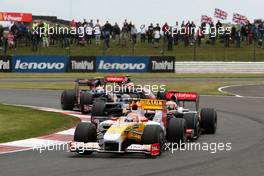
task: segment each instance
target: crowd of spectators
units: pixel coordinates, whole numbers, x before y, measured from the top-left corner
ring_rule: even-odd
[[[256,21],[253,23],[247,22],[247,24],[241,25],[222,24],[220,21],[211,24],[201,23],[199,27],[193,22],[182,22],[180,25],[177,21],[173,26],[166,23],[162,25],[150,23],[149,25],[143,24],[138,28],[131,22],[129,22],[126,19],[120,27],[117,23],[112,24],[107,21],[102,25],[98,19],[94,24],[94,20],[80,22],[76,22],[73,20],[66,25],[50,23],[39,20],[36,20],[32,23],[28,24],[15,22],[11,25],[7,27],[0,26],[0,48],[5,54],[8,49],[15,49],[20,46],[31,47],[32,51],[38,51],[39,47],[60,46],[67,49],[71,46],[74,45],[86,46],[91,44],[102,45],[109,49],[111,43],[125,48],[130,44],[136,45],[137,42],[149,44],[156,48],[159,48],[162,40],[167,45],[168,50],[172,50],[174,45],[183,45],[186,47],[194,45],[200,46],[202,43],[207,44],[214,45],[217,43],[223,43],[224,48],[233,45],[240,48],[242,42],[250,45],[254,42],[256,42],[258,47],[261,47],[264,37],[264,21]],[[62,26],[71,29],[78,29],[76,34],[66,33],[51,33],[49,26],[58,27]],[[222,34],[218,33],[220,27],[230,27],[230,31],[225,30]],[[211,29],[209,33],[205,34],[201,32],[207,28]],[[79,32],[85,32],[85,35],[79,35]],[[38,35],[42,32],[43,35]]]

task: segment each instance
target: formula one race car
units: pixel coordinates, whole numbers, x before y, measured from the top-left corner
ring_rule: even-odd
[[[197,93],[191,92],[180,92],[172,90],[166,92],[164,97],[167,101],[168,113],[173,115],[178,118],[182,118],[185,119],[187,128],[186,130],[187,138],[191,140],[194,139],[198,139],[200,135],[202,132],[206,133],[213,134],[216,132],[217,126],[217,112],[212,108],[202,108],[200,112],[199,109],[199,96]]]
[[[72,152],[76,152],[82,154],[92,154],[93,152],[112,153],[143,153],[148,156],[156,156],[161,154],[166,141],[179,143],[186,141],[186,123],[184,118],[177,118],[172,115],[168,116],[167,111],[166,101],[164,100],[140,99],[142,100],[132,100],[129,105],[131,109],[125,116],[117,117],[113,117],[108,120],[100,122],[97,118],[92,118],[91,123],[83,122],[79,123],[74,134],[74,141],[69,144],[70,150]]]
[[[120,85],[125,84],[127,84],[131,82],[131,80],[129,76],[107,76],[103,78],[87,79],[77,79],[75,82],[75,88],[72,90],[64,90],[61,95],[61,106],[63,110],[70,110],[77,109],[84,113],[89,111],[90,110],[94,100],[97,98],[101,97],[101,98],[105,96],[106,94],[106,85],[109,84],[116,83]]]

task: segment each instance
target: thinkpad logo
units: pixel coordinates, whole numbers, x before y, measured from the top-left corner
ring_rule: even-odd
[[[165,70],[163,71],[169,70],[173,70],[174,68],[174,62],[172,61],[160,61],[162,62],[156,61],[152,61],[152,70]]]
[[[94,61],[83,61],[77,62],[79,61],[72,60],[71,63],[71,69],[74,70],[94,70]]]
[[[5,60],[0,60],[0,70],[9,70],[10,68],[10,60],[4,61]]]

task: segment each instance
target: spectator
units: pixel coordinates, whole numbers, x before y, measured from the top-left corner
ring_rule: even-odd
[[[78,29],[78,36],[79,40],[78,38],[78,44],[82,46],[85,46],[86,45],[85,32],[85,25],[87,24],[83,23],[82,26],[81,25]]]
[[[202,39],[204,36],[203,31],[201,26],[200,26],[197,31],[196,35],[198,47],[199,45],[200,47]]]
[[[219,39],[217,38],[221,37],[223,36],[219,36],[219,29],[222,28],[223,25],[222,24],[219,19],[218,22],[216,24],[216,30],[217,34],[216,39]]]
[[[92,18],[89,23],[88,23],[90,27],[92,27],[93,29],[94,26]]]
[[[31,43],[32,47],[32,51],[35,52],[39,49],[38,48],[40,40],[40,29],[38,21],[34,21],[34,22],[32,26],[32,45]]]
[[[193,45],[194,41],[195,31],[196,26],[193,21],[189,24],[189,30],[188,31],[190,32],[189,36],[190,40],[190,44]]]
[[[213,22],[210,24],[210,35],[209,33],[210,44],[215,45],[216,37],[216,32],[217,34],[216,29]]]
[[[188,36],[190,35],[189,32],[190,34],[189,25],[190,25],[188,21],[183,28],[185,32],[183,33],[184,37],[183,35],[184,41],[185,48],[186,47],[190,46],[189,45],[189,41],[190,37]]]
[[[174,50],[173,49],[173,38],[172,29],[173,28],[169,27],[166,33],[165,33],[167,38],[168,44],[168,51]]]
[[[9,31],[4,31],[3,34],[3,51],[4,55],[6,55],[8,46],[8,39]]]
[[[94,28],[90,25],[92,24],[90,23],[86,26],[86,30],[85,28],[86,32],[85,30],[87,37],[87,42],[88,44],[92,44],[93,29]]]
[[[128,39],[128,25],[129,24],[125,23],[124,24],[121,31],[121,46],[123,47],[127,47]]]
[[[11,30],[13,37],[14,35],[14,46],[16,49],[17,45],[17,39],[19,35],[19,30],[17,22],[14,22],[12,26],[11,27],[10,32]]]
[[[161,36],[160,37],[160,32],[159,28],[155,28],[154,33],[154,47],[157,48],[159,47],[160,38]]]
[[[148,25],[147,37],[148,35],[148,43],[152,43],[153,39],[154,28],[152,22],[149,27]]]
[[[264,26],[263,21],[260,25],[259,23],[258,30],[259,35],[258,40],[258,47],[262,47],[263,43],[264,35]]]
[[[43,48],[49,47],[49,38],[48,31],[49,33],[48,29],[49,23],[48,25],[45,21],[43,24],[44,30],[44,35],[42,36],[42,40]]]
[[[94,28],[95,39],[96,43],[95,41],[96,45],[100,45],[101,30],[100,24],[98,23],[97,23]]]
[[[106,48],[110,48],[110,44],[109,46],[110,42],[110,36],[112,31],[112,27],[110,23],[107,21],[102,30],[102,34],[105,44]]]
[[[15,44],[14,39],[15,38],[13,34],[14,33],[10,31],[8,34],[7,38],[8,44],[9,49],[14,49],[15,48]]]
[[[173,37],[174,45],[178,45],[179,39],[179,27],[178,22],[176,22],[172,29],[173,33]]]
[[[231,29],[231,44],[234,44],[235,42],[235,37],[237,29],[236,28],[234,24]]]
[[[239,48],[240,48],[241,44],[241,34],[240,30],[236,30],[235,33],[235,39],[236,47]]]
[[[141,43],[145,43],[146,38],[146,34],[147,30],[145,24],[142,24],[140,27],[140,33],[141,39]]]
[[[130,21],[128,25],[128,31],[130,41],[132,38],[131,37],[133,36],[131,36],[132,22]]]
[[[135,44],[137,43],[137,33],[138,33],[136,28],[135,25],[132,25],[131,30],[132,43]]]
[[[4,29],[2,25],[0,25],[0,50],[4,49],[3,48],[3,35]]]
[[[169,38],[168,35],[170,34],[170,30],[169,32],[170,28],[167,22],[162,26],[162,29],[164,38],[164,42],[167,42],[165,41]]]
[[[225,37],[225,47],[228,48],[230,47],[230,35],[231,35],[230,31],[226,30],[225,31],[224,35]]]
[[[120,43],[120,35],[121,31],[119,25],[118,26],[117,21],[113,27],[113,39],[117,44],[118,46]]]

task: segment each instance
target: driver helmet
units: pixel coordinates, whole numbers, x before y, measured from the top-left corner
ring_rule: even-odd
[[[166,103],[168,110],[176,110],[177,108],[177,104],[173,101],[170,101],[166,102]]]
[[[123,94],[121,97],[122,101],[127,102],[132,98],[127,94]]]
[[[139,117],[137,113],[133,112],[132,112],[128,114],[127,113],[126,120],[128,122],[139,122]]]
[[[104,93],[104,88],[100,86],[99,86],[95,88],[96,93]]]

